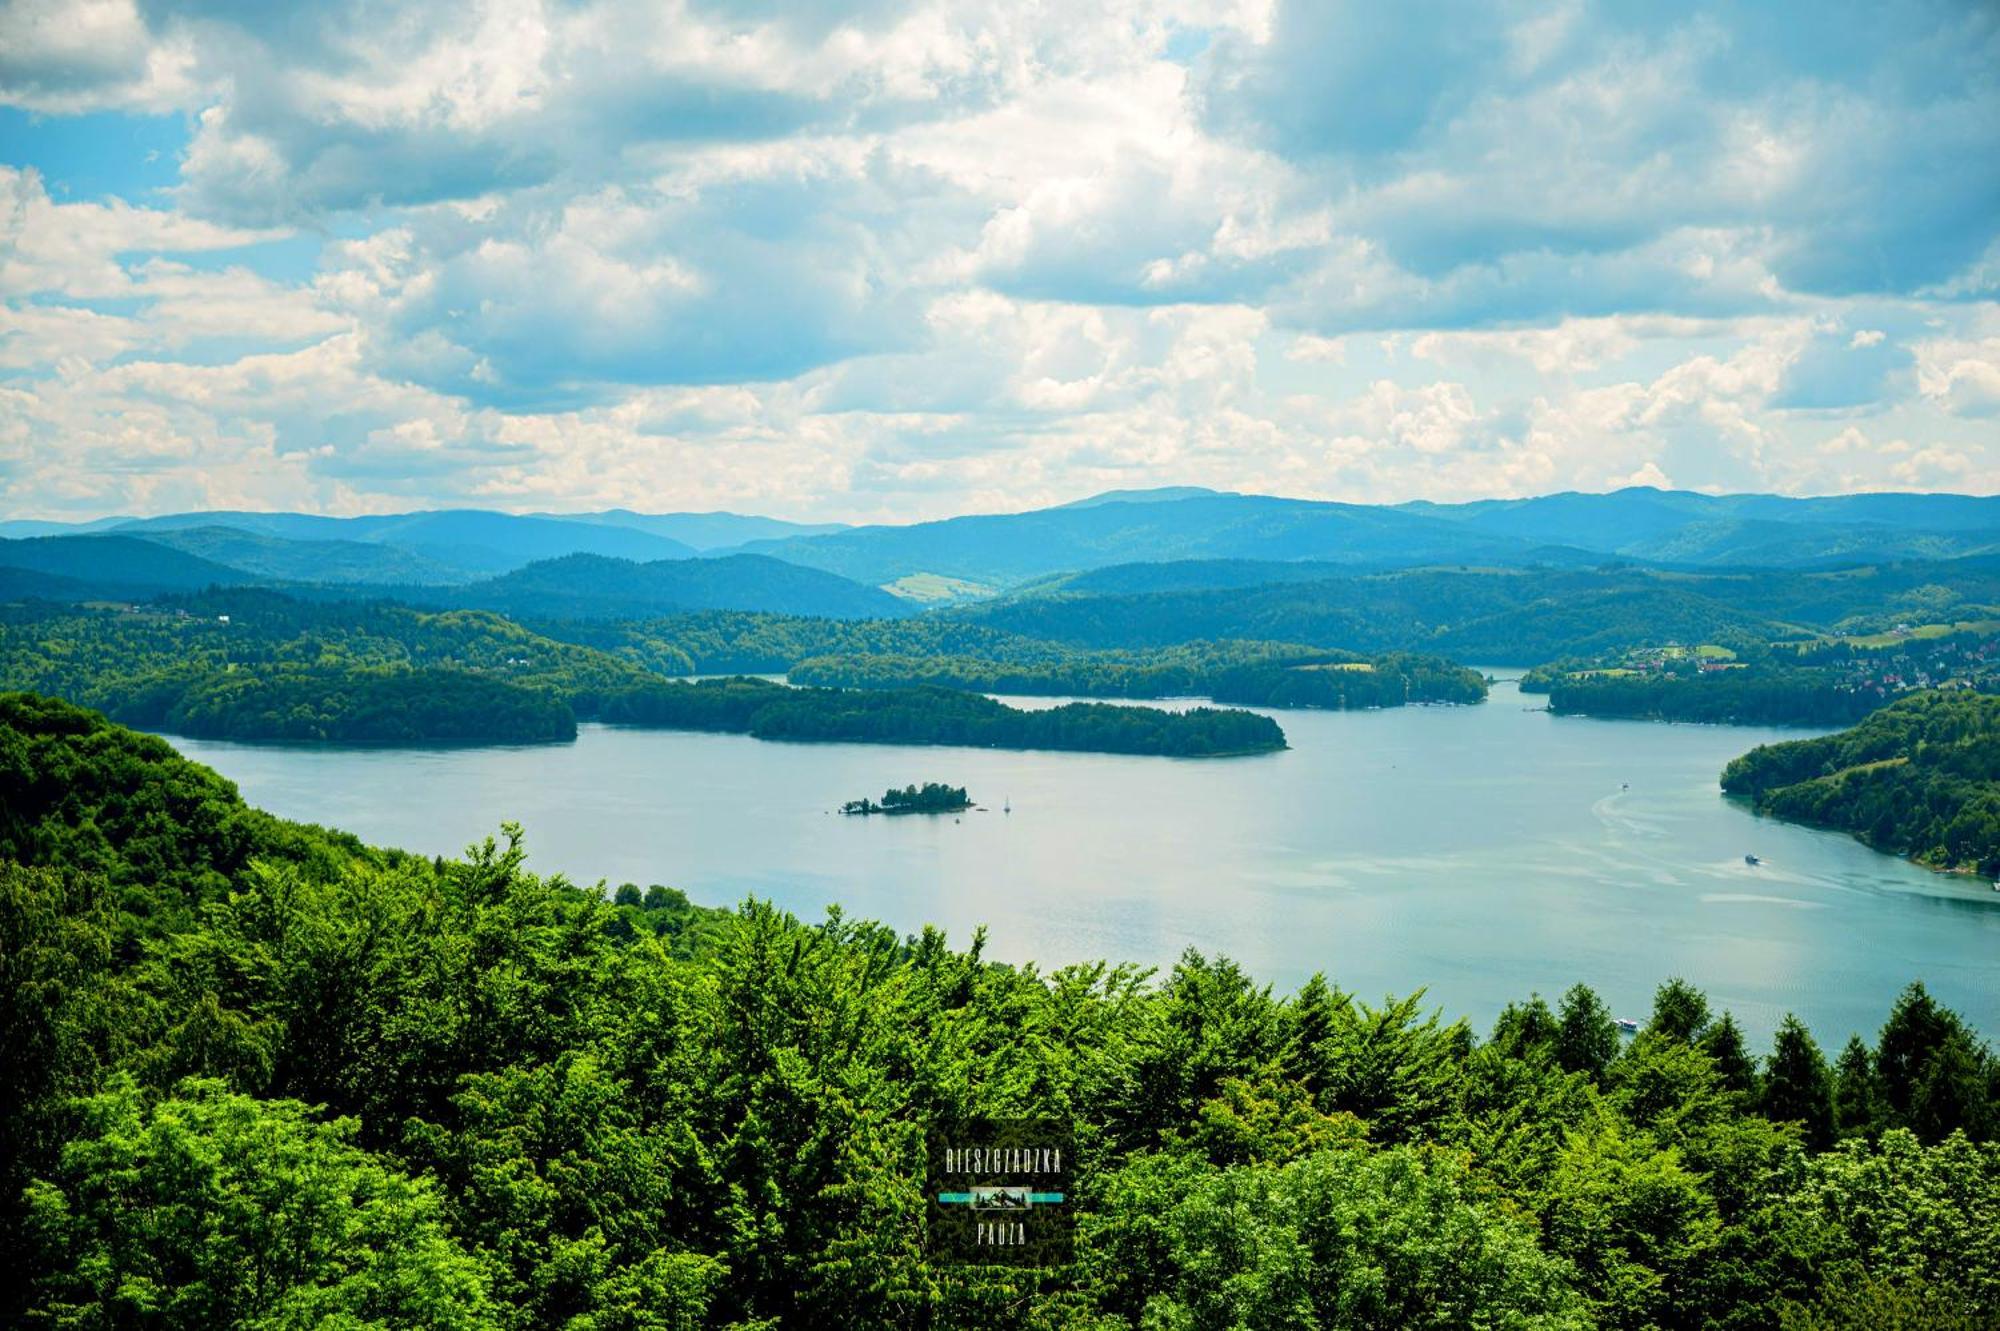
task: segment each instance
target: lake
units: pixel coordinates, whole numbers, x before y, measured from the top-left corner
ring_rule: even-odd
[[[1186,947],[1227,954],[1287,992],[1316,970],[1365,999],[1427,987],[1431,1002],[1486,1029],[1506,1001],[1589,981],[1621,1016],[1644,1017],[1658,981],[1683,974],[1736,1014],[1760,1048],[1787,1010],[1805,1017],[1831,1057],[1851,1031],[1873,1038],[1898,990],[1917,977],[1989,1035],[2000,1034],[2000,898],[1986,883],[1931,873],[1840,836],[1763,820],[1720,795],[1716,780],[1725,761],[1757,744],[1813,732],[1552,717],[1502,682],[1485,705],[1348,712],[1273,711],[1293,746],[1282,754],[1211,761],[1058,753],[765,742],[746,737],[585,726],[574,745],[375,751],[255,746],[174,738],[176,748],[237,781],[248,801],[286,817],[335,825],[379,844],[452,855],[509,819],[524,823],[532,866],[583,881],[670,883],[713,905],[761,895],[811,919],[831,904],[909,932],[936,923],[961,944],[985,923],[990,957],[1047,964],[1102,958],[1168,966]],[[960,816],[847,818],[828,813],[845,800],[924,780],[963,785],[987,810]]]

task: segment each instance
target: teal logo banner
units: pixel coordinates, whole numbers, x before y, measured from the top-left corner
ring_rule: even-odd
[[[949,1263],[1047,1267],[1068,1265],[1074,1256],[1074,1216],[1070,1182],[1074,1165],[1074,1134],[1068,1123],[1041,1119],[966,1119],[936,1124],[928,1134],[928,1247],[934,1259]]]

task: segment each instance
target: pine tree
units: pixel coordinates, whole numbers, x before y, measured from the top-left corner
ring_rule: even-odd
[[[1329,1085],[1334,1042],[1346,1018],[1350,1002],[1344,994],[1328,985],[1323,975],[1315,973],[1301,988],[1284,1010],[1285,1040],[1280,1056],[1283,1073],[1317,1097]]]
[[[1656,1033],[1684,1043],[1693,1042],[1706,1028],[1711,1017],[1705,994],[1682,978],[1675,977],[1662,984],[1656,992],[1649,1028]]]
[[[1835,1123],[1841,1135],[1871,1137],[1879,1130],[1882,1111],[1881,1096],[1872,1057],[1858,1036],[1851,1036],[1835,1067]]]
[[[1955,1032],[1934,1054],[1914,1092],[1909,1116],[1912,1129],[1926,1142],[1937,1142],[1960,1129],[1976,1140],[1988,1135],[1987,1091],[1979,1052],[1965,1035]]]
[[[1761,1109],[1765,1116],[1777,1122],[1799,1122],[1804,1126],[1807,1144],[1815,1150],[1825,1150],[1833,1141],[1834,1112],[1831,1080],[1823,1055],[1805,1026],[1794,1015],[1787,1015],[1776,1035],[1763,1086]]]
[[[1715,1064],[1718,1077],[1726,1089],[1740,1097],[1754,1097],[1758,1089],[1757,1071],[1741,1031],[1732,1014],[1726,1013],[1701,1036],[1700,1045]]]
[[[1584,1073],[1600,1081],[1620,1048],[1620,1035],[1614,1018],[1599,996],[1589,986],[1579,983],[1565,993],[1559,1011],[1555,1047],[1557,1063],[1567,1071]]]
[[[1924,1079],[1931,1058],[1960,1028],[1955,1015],[1937,1005],[1921,982],[1913,982],[1899,997],[1881,1033],[1875,1064],[1884,1101],[1898,1122],[1909,1123],[1915,1091]]]
[[[1559,1028],[1555,1015],[1537,992],[1524,1003],[1509,1003],[1496,1020],[1491,1043],[1510,1057],[1527,1058],[1551,1050],[1557,1038]]]

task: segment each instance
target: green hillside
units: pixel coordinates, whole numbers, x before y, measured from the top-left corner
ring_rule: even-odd
[[[1761,813],[1851,833],[1879,849],[1904,854],[1940,868],[1970,868],[1988,877],[2000,876],[2000,698],[1960,690],[1921,693],[1879,710],[1849,730],[1823,737],[1760,747],[1733,761],[1722,775],[1724,790],[1752,799]]]

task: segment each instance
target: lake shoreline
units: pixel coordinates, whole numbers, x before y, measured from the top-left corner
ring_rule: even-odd
[[[305,750],[199,742],[176,746],[237,782],[250,803],[423,854],[456,854],[512,819],[524,825],[533,864],[584,881],[670,882],[707,904],[766,899],[810,921],[832,906],[907,934],[932,924],[961,939],[986,924],[993,959],[1048,967],[1110,959],[1169,969],[1186,948],[1226,956],[1289,991],[1320,971],[1350,992],[1380,996],[1428,986],[1431,1002],[1486,1022],[1520,994],[1592,983],[1617,1010],[1644,1009],[1655,984],[1676,973],[1702,984],[1761,1039],[1791,1010],[1825,1030],[1870,1029],[1913,977],[1989,1032],[2000,1033],[2000,909],[1976,879],[1920,867],[1845,836],[1762,817],[1721,796],[1715,774],[1737,751],[1788,732],[1711,726],[1625,725],[1523,712],[1510,685],[1484,707],[1288,712],[1289,749],[1221,769],[1135,756],[937,746],[924,761],[968,788],[1010,794],[1013,815],[866,823],[831,817],[828,793],[903,786],[911,755],[892,746],[856,743],[748,743],[740,733],[649,731],[586,722],[575,744],[480,750]]]

